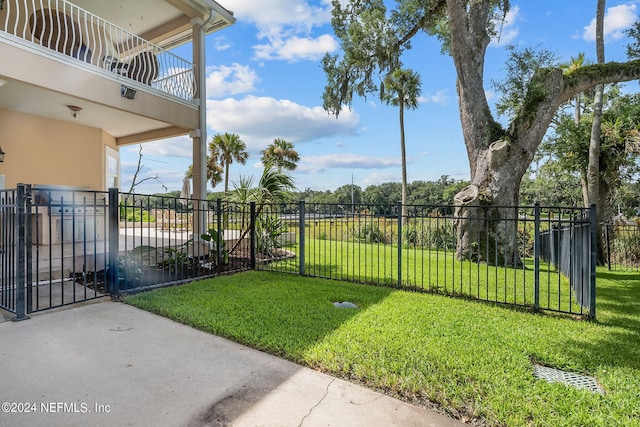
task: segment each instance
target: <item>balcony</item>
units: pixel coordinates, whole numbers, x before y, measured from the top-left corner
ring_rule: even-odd
[[[170,52],[164,48],[116,25],[70,2],[63,0],[9,0],[4,2],[4,13],[0,13],[0,38],[11,44],[18,45],[37,54],[50,56],[74,66],[120,81],[123,85],[145,90],[163,96],[173,97],[191,103],[195,93],[194,64]],[[141,6],[141,2],[124,3],[118,7],[118,2],[104,2],[108,6],[119,11]],[[175,38],[178,33],[174,31],[173,38],[163,44],[173,48],[191,34],[183,30],[180,41]],[[155,2],[160,8],[168,6],[163,2]]]

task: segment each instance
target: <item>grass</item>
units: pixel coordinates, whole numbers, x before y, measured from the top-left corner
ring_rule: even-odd
[[[454,247],[447,250],[432,250],[405,246],[400,252],[402,260],[402,286],[451,295],[461,295],[484,300],[533,307],[535,301],[534,290],[534,268],[532,259],[523,259],[523,268],[513,268],[494,266],[456,259]],[[306,239],[305,252],[305,274],[312,276],[358,282],[398,286],[398,245],[329,240]],[[540,263],[540,306],[546,309],[587,315],[573,296],[568,279],[559,273],[549,263]],[[286,272],[298,272],[300,259],[296,257],[259,267],[267,270]],[[300,247],[294,246],[291,250],[300,255]]]
[[[277,273],[253,271],[130,296],[126,302],[195,327],[286,358],[303,365],[358,382],[409,401],[437,404],[452,416],[466,420],[475,419],[495,426],[640,426],[640,273],[612,273],[602,270],[598,279],[598,322],[587,322],[511,309],[496,305],[419,293]],[[606,392],[604,396],[558,384],[552,384],[532,378],[531,359],[549,366],[595,376]],[[337,309],[331,303],[345,300],[357,303],[358,309]]]

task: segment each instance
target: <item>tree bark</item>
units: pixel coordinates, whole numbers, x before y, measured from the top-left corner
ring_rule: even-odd
[[[522,265],[518,249],[517,218],[518,195],[521,179],[529,163],[524,158],[514,165],[511,160],[514,156],[510,154],[511,146],[508,142],[501,140],[490,145],[478,160],[476,173],[471,184],[454,197],[456,208],[454,216],[457,235],[457,245],[456,252],[457,258],[511,267],[518,267]]]
[[[588,162],[587,175],[588,199],[588,205],[602,203],[608,195],[600,194],[601,174],[600,165],[601,148],[601,133],[604,84],[598,84],[595,89],[593,119],[590,138]],[[605,64],[603,27],[604,23],[604,12],[606,0],[598,0],[597,4],[596,19],[596,46],[597,60],[598,64]],[[604,203],[597,211],[597,226],[600,237],[603,235],[601,226],[603,214],[606,209]],[[599,264],[604,263],[604,247],[602,243],[603,239],[598,239],[597,259]]]
[[[457,236],[457,258],[502,265],[517,266],[521,264],[517,249],[517,231],[513,208],[502,208],[497,206],[513,207],[518,205],[518,196],[521,179],[533,158],[534,151],[527,150],[517,136],[513,138],[494,120],[487,102],[483,83],[484,56],[490,39],[485,28],[490,10],[489,2],[473,2],[467,7],[465,0],[447,0],[451,34],[451,51],[457,71],[457,85],[461,121],[471,172],[471,184],[454,198],[456,206],[455,221]],[[531,135],[540,134],[540,140],[544,132],[539,130]],[[526,128],[537,130],[535,125]],[[524,138],[528,142],[530,135]]]
[[[485,29],[491,6],[487,1],[468,2],[463,0],[447,0],[447,6],[451,39],[450,47],[457,74],[457,86],[461,121],[470,167],[471,183],[477,190],[477,202],[459,204],[456,210],[457,234],[463,238],[458,241],[458,257],[473,257],[474,246],[473,235],[478,235],[478,229],[484,227],[483,236],[496,239],[491,245],[503,253],[484,257],[486,262],[508,262],[513,259],[516,266],[520,261],[514,254],[514,245],[517,240],[515,227],[506,226],[493,230],[488,226],[503,215],[508,224],[514,210],[499,210],[486,214],[491,216],[491,221],[475,221],[472,225],[467,218],[473,218],[478,207],[501,206],[517,207],[520,183],[559,106],[578,94],[600,84],[633,80],[640,78],[640,61],[591,65],[582,67],[564,76],[561,69],[543,69],[536,73],[529,84],[528,92],[523,105],[508,129],[503,129],[493,118],[486,100],[483,83],[484,56],[490,38]],[[466,200],[468,193],[459,194],[458,200]]]
[[[586,173],[585,174],[584,171],[580,173],[580,177],[582,193],[583,201],[583,205],[586,209],[590,207],[589,198],[588,185]]]
[[[603,201],[607,198],[606,189],[601,189],[601,171],[600,167],[601,147],[601,136],[602,114],[604,85],[596,85],[594,100],[593,120],[590,139],[588,160],[587,177],[587,189],[588,201],[586,205],[596,204],[596,226],[600,237],[597,242],[597,253],[596,258],[599,265],[604,264],[604,252],[602,223],[604,218],[603,214],[606,209]]]
[[[229,188],[228,189],[229,183],[229,163],[227,162],[225,162],[225,179],[224,190],[225,194],[228,194]]]

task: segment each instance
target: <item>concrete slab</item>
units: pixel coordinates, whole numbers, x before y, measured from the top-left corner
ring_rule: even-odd
[[[284,360],[117,302],[104,301],[36,315],[26,321],[0,323],[0,405],[0,425],[61,426],[321,426],[462,426],[462,423],[356,385],[299,366]]]

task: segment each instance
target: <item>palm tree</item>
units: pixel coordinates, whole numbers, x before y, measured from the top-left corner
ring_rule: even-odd
[[[223,133],[225,134],[216,134],[211,141],[209,145],[211,155],[208,162],[213,161],[219,160],[220,165],[225,169],[225,194],[229,189],[229,165],[234,162],[234,160],[242,164],[245,164],[249,156],[246,150],[246,145],[237,134]]]
[[[264,168],[263,172],[258,184],[258,198],[257,202],[259,210],[264,204],[276,204],[288,201],[290,196],[290,192],[296,189],[293,178],[286,172],[274,165],[267,163]]]
[[[386,76],[381,93],[383,102],[399,107],[400,134],[402,179],[402,217],[404,222],[407,216],[407,187],[406,154],[404,124],[404,108],[414,109],[418,107],[421,88],[421,83],[419,75],[415,72],[409,69],[397,69]]]
[[[262,163],[266,165],[268,162],[272,162],[277,168],[292,171],[297,168],[297,163],[299,160],[299,153],[294,149],[294,145],[288,141],[277,137],[266,149],[262,151]]]
[[[265,206],[274,205],[288,201],[290,197],[291,192],[295,190],[295,185],[293,179],[288,173],[277,167],[272,162],[266,162],[262,175],[259,180],[257,188],[253,188],[253,179],[241,177],[240,181],[235,187],[234,194],[231,194],[231,200],[242,200],[246,203],[252,201],[256,203],[255,218],[260,218]],[[244,228],[241,233],[240,238],[228,253],[233,253],[240,245],[240,244],[249,232],[249,228]]]
[[[603,216],[603,208],[607,202],[600,197],[605,195],[600,193],[600,182],[601,176],[600,165],[602,124],[602,115],[604,84],[600,84],[595,87],[594,105],[593,112],[593,119],[589,149],[589,159],[587,173],[587,179],[589,204],[598,204],[601,208],[596,211],[597,221],[599,236],[603,236],[601,223]],[[596,51],[598,64],[604,64],[605,60],[604,41],[604,13],[606,4],[606,0],[598,0],[596,14]],[[598,239],[597,252],[598,262],[601,263],[604,259],[604,248],[601,238]]]
[[[572,57],[570,63],[561,64],[560,67],[563,71],[563,74],[569,74],[574,72],[586,65],[585,60],[585,53],[581,51],[576,58]],[[581,95],[579,92],[575,97],[576,104],[575,108],[574,119],[575,124],[579,126],[581,115]]]
[[[584,52],[581,52],[576,58],[572,57],[570,63],[561,64],[560,67],[563,71],[563,74],[569,74],[574,72],[586,65]],[[589,205],[588,184],[586,170],[580,172],[581,183],[583,198],[583,203],[587,208]],[[576,93],[575,100],[576,103],[574,113],[574,122],[576,126],[580,125],[582,107],[581,104],[581,93]]]
[[[222,181],[222,175],[223,169],[218,163],[217,159],[213,156],[208,156],[207,161],[207,180],[211,182],[212,188]],[[189,166],[185,175],[188,178],[193,179],[193,165],[189,165]]]

